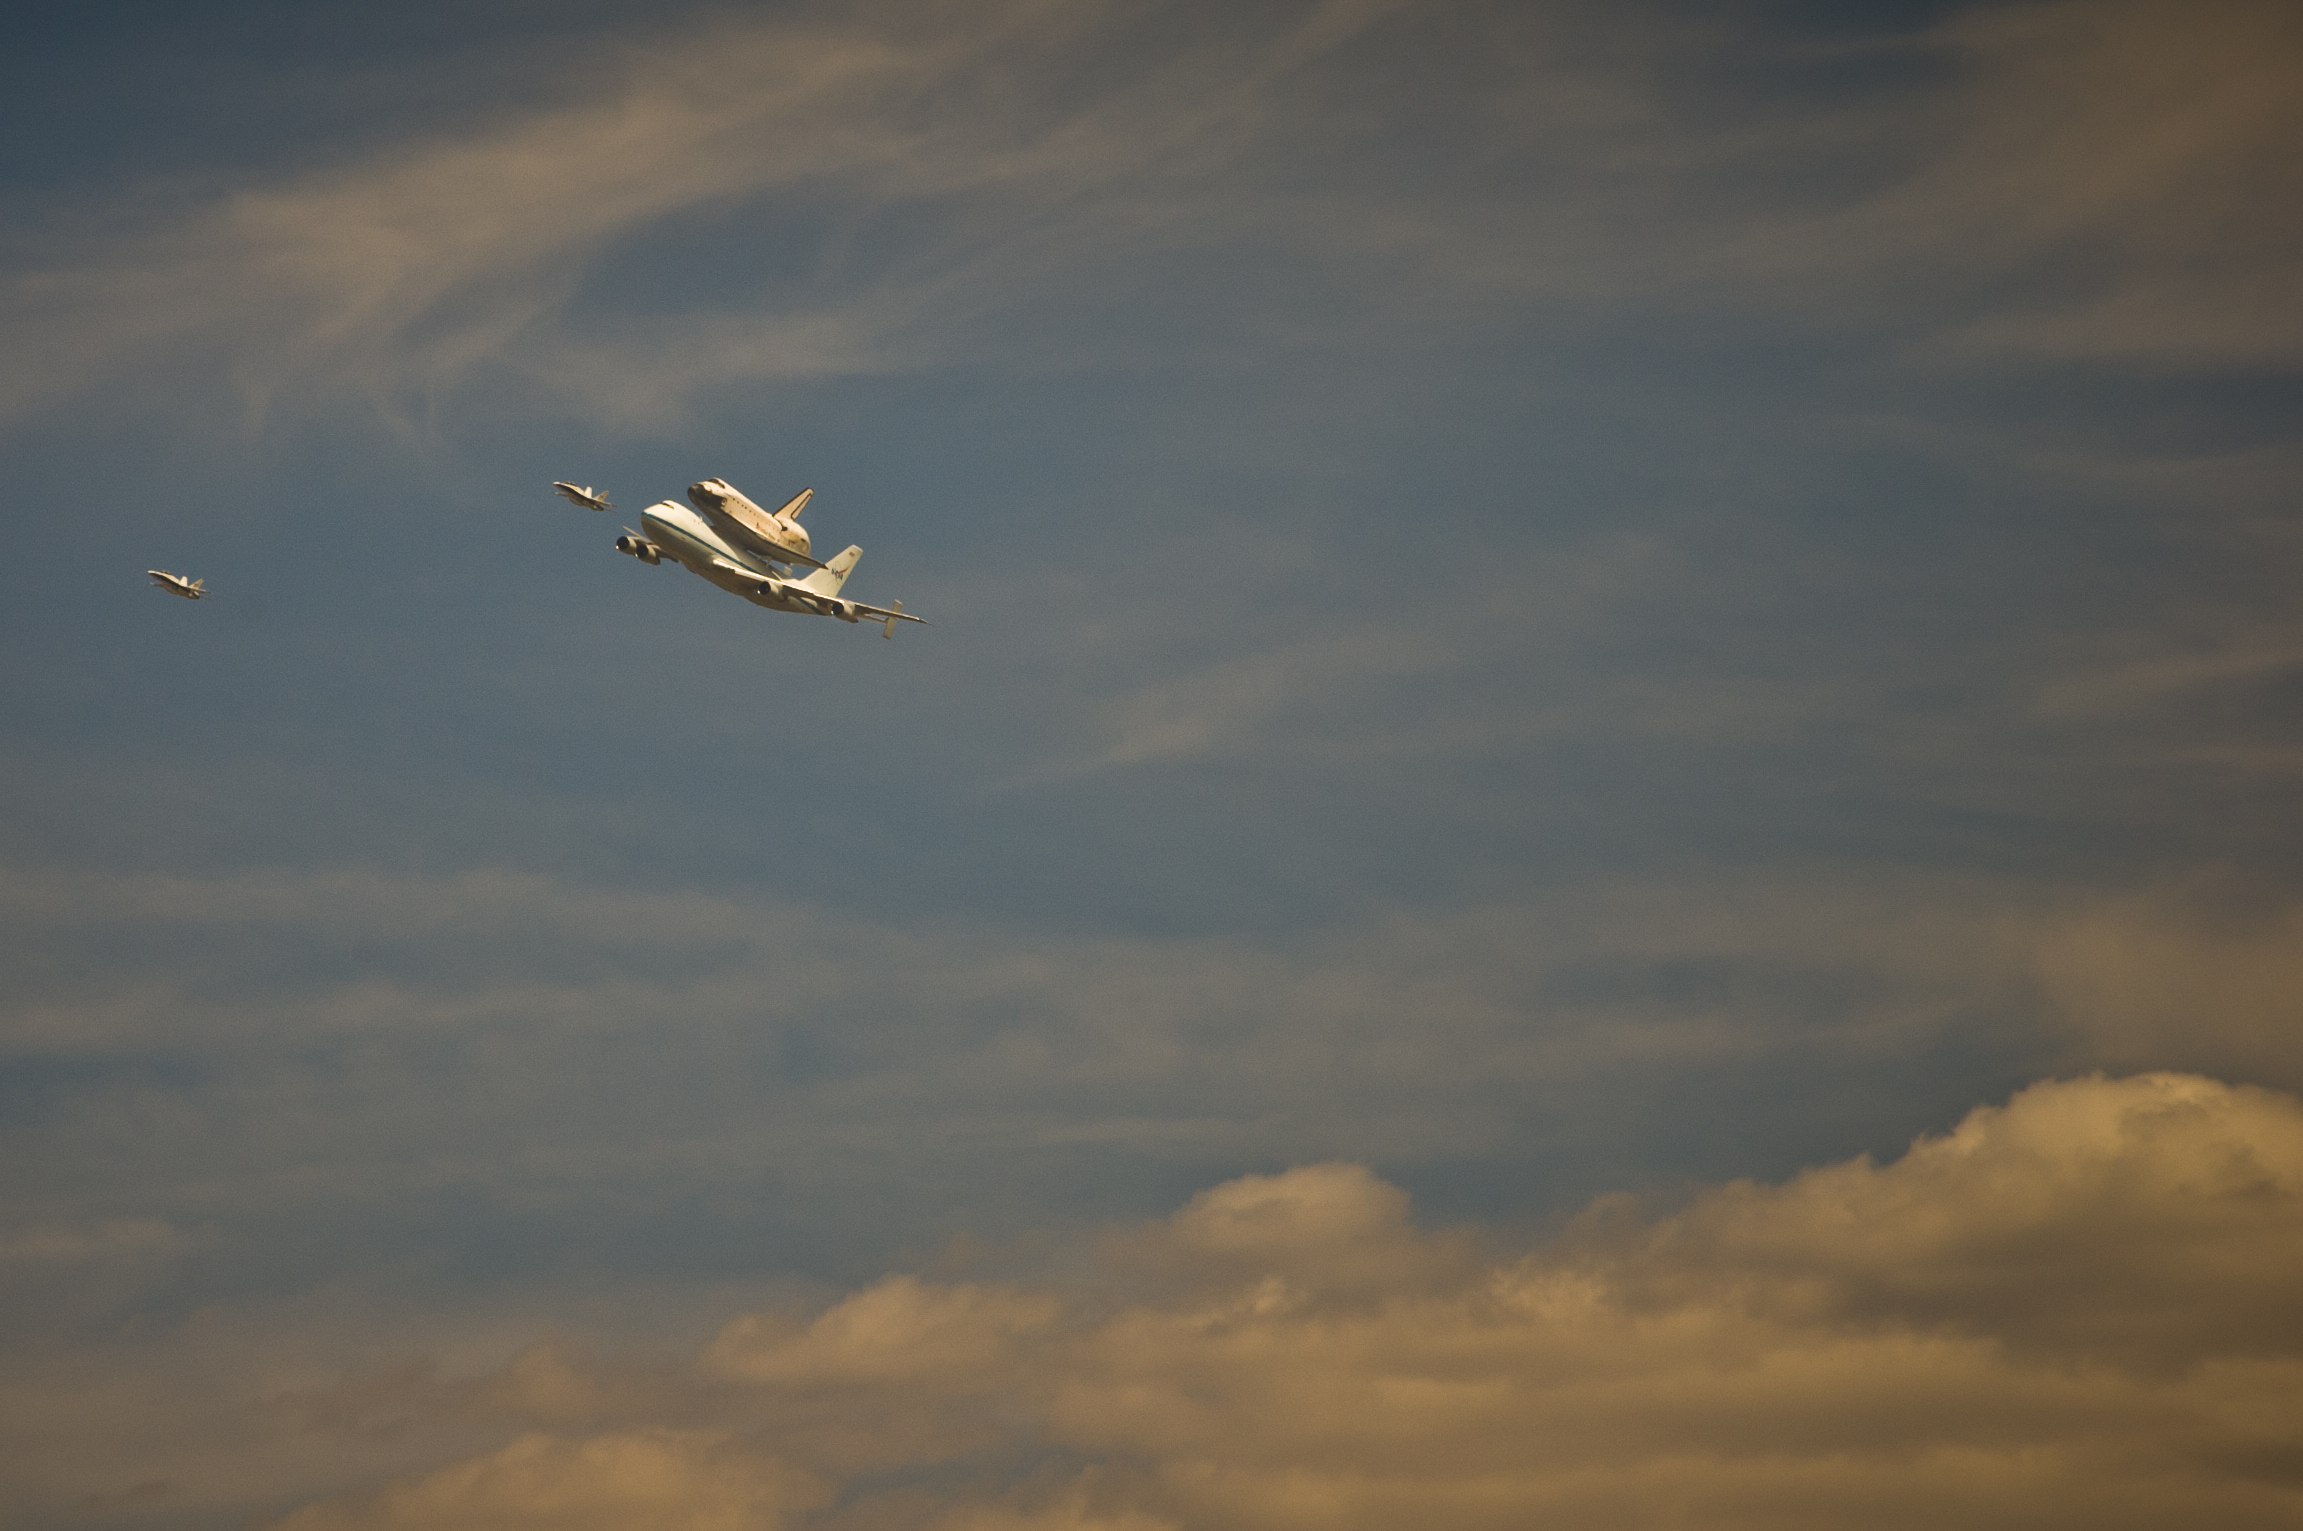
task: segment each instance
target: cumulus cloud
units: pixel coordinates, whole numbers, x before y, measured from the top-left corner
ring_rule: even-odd
[[[2149,1527],[2182,1517],[2241,1527],[2291,1524],[2303,1493],[2303,1340],[2291,1288],[2303,1247],[2303,1107],[2290,1097],[2190,1075],[2044,1082],[1881,1165],[1858,1159],[1772,1186],[1727,1185],[1654,1222],[1603,1203],[1556,1247],[1523,1259],[1482,1255],[1467,1235],[1417,1229],[1401,1194],[1356,1165],[1316,1165],[1219,1185],[1164,1222],[1110,1237],[1099,1268],[984,1285],[893,1276],[808,1319],[767,1314],[737,1319],[689,1365],[646,1378],[592,1361],[599,1419],[589,1428],[558,1427],[390,1488],[297,1511],[283,1527],[587,1526],[610,1505],[696,1527],[736,1513],[838,1527],[1340,1527],[1577,1525]]]

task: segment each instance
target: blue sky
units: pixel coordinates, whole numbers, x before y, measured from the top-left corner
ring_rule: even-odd
[[[0,407],[18,552],[6,569],[0,1226],[20,1355],[141,1394],[158,1443],[198,1323],[225,1324],[284,1372],[183,1372],[234,1398],[409,1361],[476,1378],[547,1333],[600,1349],[692,1342],[769,1299],[817,1305],[970,1249],[1016,1279],[1056,1281],[1085,1239],[1305,1165],[1381,1178],[1268,1182],[1391,1208],[1520,1250],[1616,1192],[1665,1217],[1720,1184],[1902,1150],[2039,1080],[2177,1069],[2276,1092],[2303,1088],[2296,1016],[2298,401],[2297,24],[2279,5],[890,4],[844,7],[78,7],[35,24],[5,61]],[[608,546],[645,504],[717,474],[771,504],[810,484],[818,547],[865,546],[850,592],[931,618],[900,636],[770,614]],[[509,1440],[467,1416],[387,1450],[248,1455],[226,1484],[105,1458],[0,1485],[36,1524],[238,1524]],[[348,1524],[451,1523],[413,1500],[374,1501]],[[144,588],[150,565],[207,578],[198,606]],[[555,477],[608,487],[607,517],[552,498]]]

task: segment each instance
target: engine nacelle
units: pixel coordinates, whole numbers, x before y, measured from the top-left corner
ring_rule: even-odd
[[[635,535],[628,534],[618,538],[614,544],[617,551],[633,556],[650,565],[659,565],[661,560],[661,548]]]
[[[836,599],[829,604],[829,614],[851,624],[860,620],[857,608],[854,603]]]

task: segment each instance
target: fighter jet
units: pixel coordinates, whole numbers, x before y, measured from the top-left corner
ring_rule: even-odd
[[[146,571],[155,587],[192,600],[202,599],[207,593],[204,586],[204,579],[189,579],[164,570],[154,569]]]
[[[690,485],[686,496],[724,541],[774,562],[799,564],[820,571],[827,567],[812,557],[810,537],[797,520],[812,497],[812,488],[805,488],[771,515],[723,479],[713,478]]]
[[[580,487],[568,482],[553,481],[551,487],[563,497],[576,504],[594,511],[605,511],[613,508],[604,491],[595,490],[587,486]]]
[[[844,599],[839,592],[863,553],[852,545],[825,565],[806,559],[815,572],[795,579],[786,564],[802,560],[786,548],[770,554],[722,532],[723,517],[666,500],[646,510],[642,517],[644,532],[626,531],[615,543],[617,550],[655,566],[667,557],[715,585],[770,610],[831,616],[850,623],[869,620],[882,626],[884,637],[892,639],[897,622],[925,623],[924,619],[904,613],[900,601],[885,609]],[[713,484],[759,515],[758,508],[715,479],[691,488],[691,497]],[[805,491],[784,509],[793,515],[810,495]]]

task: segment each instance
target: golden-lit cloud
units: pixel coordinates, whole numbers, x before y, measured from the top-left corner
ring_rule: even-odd
[[[1482,1256],[1468,1234],[1418,1230],[1401,1193],[1355,1165],[1318,1165],[1219,1185],[1163,1223],[1109,1237],[1096,1268],[980,1284],[890,1277],[814,1316],[738,1318],[685,1367],[651,1373],[591,1361],[595,1424],[540,1433],[386,1489],[300,1510],[285,1529],[607,1525],[608,1506],[684,1527],[810,1511],[821,1526],[1228,1528],[1572,1525],[2154,1527],[2187,1518],[2240,1527],[2288,1525],[2303,1503],[2303,1328],[2291,1281],[2303,1257],[2303,1108],[2291,1097],[2177,1074],[2041,1083],[1886,1164],[1844,1162],[1775,1186],[1727,1185],[1654,1222],[1603,1202],[1550,1251],[1522,1259]]]
[[[820,1482],[715,1433],[653,1429],[566,1441],[538,1434],[523,1437],[499,1451],[385,1491],[369,1500],[313,1507],[291,1516],[282,1524],[297,1531],[365,1531],[369,1528],[425,1527],[432,1531],[486,1531],[549,1527],[554,1531],[620,1531],[641,1525],[672,1531],[771,1531],[792,1524],[827,1497]]]

